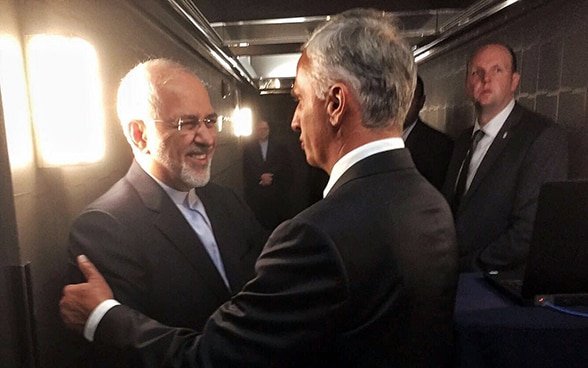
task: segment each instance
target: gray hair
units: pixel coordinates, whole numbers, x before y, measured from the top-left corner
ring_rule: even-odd
[[[129,122],[136,120],[143,120],[158,119],[161,107],[161,102],[159,94],[164,85],[174,78],[179,74],[186,73],[194,74],[182,65],[170,59],[161,58],[146,61],[138,64],[125,75],[119,86],[117,97],[117,113],[125,135],[129,140],[127,126]]]
[[[337,15],[316,30],[302,48],[310,59],[311,65],[311,78],[317,97],[324,100],[329,87],[336,82],[344,82],[349,86],[360,102],[363,125],[370,128],[382,128],[394,125],[401,126],[404,120],[412,99],[416,76],[416,65],[410,47],[400,35],[396,24],[397,20],[392,14],[372,9],[353,9]]]

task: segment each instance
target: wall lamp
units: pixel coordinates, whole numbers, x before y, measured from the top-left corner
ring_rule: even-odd
[[[26,57],[33,126],[39,167],[50,167],[99,162],[105,154],[104,119],[102,93],[97,54],[93,46],[86,41],[79,38],[56,35],[36,35],[28,37]]]

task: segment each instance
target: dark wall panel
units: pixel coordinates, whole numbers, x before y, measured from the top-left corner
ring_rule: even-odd
[[[1,13],[6,11],[6,3],[17,12],[10,19],[18,19],[21,28],[12,35],[25,41],[29,35],[44,33],[69,35],[84,39],[94,46],[98,56],[103,86],[103,97],[106,120],[106,155],[102,161],[96,164],[54,168],[38,168],[34,161],[12,172],[13,190],[9,196],[14,202],[18,240],[14,245],[24,263],[30,262],[32,293],[40,365],[44,368],[67,368],[73,352],[68,340],[70,335],[64,329],[59,317],[58,304],[62,291],[67,252],[67,243],[70,224],[80,211],[124,175],[132,160],[131,150],[123,136],[116,113],[116,91],[120,80],[132,66],[148,58],[165,57],[174,59],[185,64],[196,72],[208,89],[213,106],[219,114],[230,115],[238,102],[236,94],[224,100],[220,89],[224,80],[244,96],[253,87],[236,83],[232,77],[215,66],[188,42],[173,35],[164,27],[172,25],[171,21],[154,18],[137,5],[157,7],[164,3],[156,0],[106,0],[32,1],[0,0]],[[234,136],[230,128],[220,132],[212,170],[213,180],[240,191],[242,185],[240,140]],[[11,367],[1,360],[0,367]],[[0,305],[0,313],[5,311],[4,305]],[[10,181],[10,175],[1,179]]]
[[[586,166],[587,157],[584,148],[588,143],[582,133],[587,129],[586,100],[588,84],[588,72],[586,72],[586,60],[588,60],[588,2],[584,0],[569,0],[565,1],[548,1],[539,7],[533,8],[504,24],[501,17],[489,21],[495,23],[495,27],[486,27],[490,32],[481,32],[473,39],[419,65],[419,71],[423,78],[430,97],[422,113],[423,117],[433,125],[455,137],[460,131],[473,124],[473,107],[461,94],[453,91],[464,91],[465,65],[468,55],[480,44],[497,41],[509,44],[514,49],[519,61],[521,77],[517,98],[521,104],[550,117],[570,131],[570,172],[572,177],[588,177]]]

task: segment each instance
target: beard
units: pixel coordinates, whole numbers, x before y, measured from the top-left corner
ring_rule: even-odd
[[[209,183],[211,173],[211,163],[210,159],[205,165],[199,165],[195,168],[184,161],[179,162],[171,158],[168,150],[166,144],[161,143],[158,147],[156,154],[156,159],[165,167],[173,173],[178,173],[180,178],[183,183],[190,187],[202,187]],[[190,150],[192,151],[203,152],[208,152],[211,150],[207,147],[200,146]]]
[[[211,166],[209,161],[206,165],[201,165],[197,170],[187,165],[184,161],[181,165],[181,172],[180,176],[183,182],[193,187],[202,187],[209,183],[210,178]]]

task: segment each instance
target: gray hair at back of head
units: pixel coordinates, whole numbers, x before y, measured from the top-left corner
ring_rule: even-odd
[[[311,76],[317,97],[323,99],[331,85],[336,82],[343,82],[350,86],[361,104],[363,125],[370,128],[382,128],[394,125],[401,126],[410,105],[415,85],[416,73],[416,65],[410,47],[400,35],[396,24],[397,20],[392,14],[372,9],[354,9],[342,13],[333,17],[314,32],[303,47],[311,63]]]
[[[170,59],[161,58],[146,61],[138,64],[123,77],[119,86],[117,97],[117,112],[124,133],[129,141],[127,126],[130,122],[136,120],[143,120],[158,119],[161,106],[159,92],[164,85],[180,73],[188,73],[192,74],[186,67]]]

